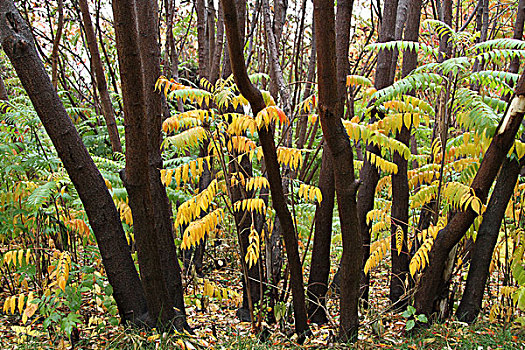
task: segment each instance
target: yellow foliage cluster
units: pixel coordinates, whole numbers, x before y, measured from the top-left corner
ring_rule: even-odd
[[[371,269],[376,267],[382,260],[385,256],[389,249],[390,245],[390,237],[389,237],[376,241],[371,245],[370,250],[370,255],[365,264],[364,269],[364,273],[367,274]]]
[[[321,191],[318,187],[305,184],[301,184],[298,191],[298,196],[306,201],[312,201],[312,202],[316,201],[320,204],[322,200],[322,195]]]
[[[207,163],[208,168],[210,168],[210,156],[198,158],[173,169],[160,169],[161,179],[162,183],[166,186],[170,185],[174,178],[177,187],[180,187],[183,183],[187,183],[190,179],[190,175],[191,173],[191,178],[196,179],[201,175],[204,170],[204,162],[208,162]]]
[[[367,152],[366,151],[366,156],[372,164],[382,171],[388,173],[393,174],[397,174],[398,168],[396,164],[392,162],[388,161],[373,153]]]
[[[181,249],[187,249],[193,245],[197,244],[204,239],[205,235],[215,230],[222,220],[223,218],[223,211],[220,207],[200,219],[190,223],[183,233],[183,237],[181,245]]]
[[[56,280],[49,285],[49,289],[55,285],[57,285],[61,290],[65,292],[65,288],[69,275],[71,264],[71,257],[69,252],[61,252],[55,251],[54,254],[55,257],[58,256],[58,262],[56,265],[52,265],[47,269],[51,271],[50,277],[51,279],[56,277]]]
[[[174,227],[176,228],[185,224],[189,224],[193,220],[198,217],[199,217],[202,211],[206,211],[213,201],[217,193],[218,189],[218,183],[216,179],[213,179],[207,188],[192,198],[180,205],[177,212],[176,218],[174,222]]]
[[[251,116],[243,114],[235,113],[224,114],[224,118],[232,118],[228,126],[227,131],[230,135],[243,135],[248,129],[252,135],[256,132],[257,128],[257,124],[255,120]]]
[[[199,144],[204,140],[208,138],[206,131],[202,126],[197,126],[184,131],[183,131],[176,135],[172,136],[166,137],[163,142],[163,146],[169,145],[175,147],[178,151],[182,151]]]
[[[3,311],[5,314],[9,313],[14,314],[17,309],[19,314],[22,315],[22,324],[25,324],[30,317],[37,311],[38,305],[32,302],[34,299],[33,292],[29,292],[27,296],[25,294],[21,294],[8,297],[4,302]]]
[[[246,263],[248,264],[248,268],[250,268],[258,261],[260,253],[260,238],[258,232],[254,229],[253,225],[250,230],[249,239],[249,246],[248,246],[245,258]]]
[[[277,157],[279,163],[294,169],[298,169],[302,165],[303,159],[302,155],[301,150],[294,148],[282,147],[278,147],[277,152]]]
[[[466,211],[470,206],[476,214],[480,215],[485,211],[485,206],[482,202],[476,195],[473,189],[468,186],[461,183],[452,181],[452,182],[447,183],[445,188],[443,192],[443,196],[451,203],[456,210],[461,210]]]
[[[273,123],[283,125],[289,124],[289,120],[283,111],[279,108],[275,106],[266,107],[258,113],[255,119],[258,128],[262,130],[262,127],[269,128],[267,127]]]
[[[214,115],[213,111],[204,110],[200,110],[192,110],[177,114],[168,118],[163,122],[162,126],[163,132],[169,132],[178,131],[182,128],[187,128],[191,127],[200,126],[205,120],[208,121],[213,119]]]
[[[81,235],[89,235],[90,231],[90,230],[87,224],[84,220],[80,219],[70,219],[65,221],[66,226],[70,227],[73,230],[77,232]]]
[[[267,179],[265,177],[257,176],[258,177],[253,177],[249,178],[246,182],[246,189],[247,191],[258,190],[264,188],[269,188],[269,183]]]
[[[247,210],[251,212],[255,211],[259,213],[264,215],[266,212],[266,206],[263,200],[259,198],[248,198],[250,199],[245,199],[235,202],[233,206],[234,211],[245,211]]]
[[[3,256],[2,262],[7,266],[11,266],[10,265],[14,267],[19,266],[23,266],[24,263],[28,265],[32,256],[30,249],[20,249],[18,250],[13,250],[5,252]]]
[[[118,200],[116,204],[118,211],[119,211],[121,220],[125,220],[123,221],[128,225],[133,225],[133,219],[131,211],[131,209],[128,204],[127,199],[125,200]]]
[[[257,147],[254,141],[244,136],[232,136],[228,142],[227,144],[227,148],[229,152],[231,152],[235,151],[241,153],[247,153],[257,148]]]

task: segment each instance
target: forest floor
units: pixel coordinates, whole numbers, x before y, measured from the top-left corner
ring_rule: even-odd
[[[235,314],[241,299],[241,278],[235,264],[218,269],[213,268],[216,256],[213,251],[208,257],[204,278],[192,277],[187,278],[186,300],[188,321],[195,332],[194,336],[179,334],[160,334],[156,330],[146,331],[126,329],[122,326],[113,326],[107,321],[108,315],[100,305],[87,301],[80,311],[86,322],[80,326],[75,336],[69,339],[56,328],[43,329],[43,317],[37,318],[23,326],[19,315],[0,314],[0,349],[170,349],[279,349],[302,348],[322,349],[326,348],[393,349],[525,349],[525,328],[503,318],[490,316],[491,305],[498,301],[498,285],[493,278],[486,294],[493,295],[486,300],[479,320],[472,327],[452,319],[412,334],[407,333],[407,317],[388,310],[388,259],[384,259],[382,267],[372,271],[371,282],[370,308],[362,311],[358,342],[352,345],[339,344],[335,342],[338,320],[338,301],[335,294],[330,294],[328,302],[329,323],[323,326],[311,325],[312,334],[301,347],[297,344],[291,328],[291,321],[270,325],[262,323],[263,332],[256,337],[249,322],[240,322]],[[8,296],[4,291],[0,296],[2,301]],[[89,300],[90,296],[86,295],[84,300]],[[518,313],[512,309],[512,316]],[[227,259],[231,262],[234,254]]]

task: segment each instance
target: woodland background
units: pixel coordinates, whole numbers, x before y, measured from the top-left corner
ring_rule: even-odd
[[[479,348],[520,348],[524,342],[525,278],[524,138],[525,76],[523,72],[525,0],[386,0],[382,1],[262,0],[56,0],[43,2],[0,0],[0,154],[0,296],[2,303],[0,342],[3,348],[289,348],[294,347]]]

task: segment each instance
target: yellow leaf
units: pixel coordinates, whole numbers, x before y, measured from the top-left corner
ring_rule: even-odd
[[[24,301],[25,297],[24,295],[20,295],[18,301],[18,308],[19,314],[22,314],[24,305]]]
[[[13,314],[14,314],[16,307],[16,296],[12,296],[10,299],[10,313]]]

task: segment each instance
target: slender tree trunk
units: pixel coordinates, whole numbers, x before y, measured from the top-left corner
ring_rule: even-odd
[[[409,192],[408,178],[407,174],[408,166],[408,160],[398,153],[394,152],[393,159],[398,168],[398,172],[392,175],[392,196],[393,196],[391,217],[392,221],[391,229],[392,235],[391,243],[392,261],[392,267],[390,279],[390,290],[389,299],[396,308],[404,309],[408,302],[408,296],[407,289],[410,283],[405,283],[408,278],[410,255],[408,251]],[[406,25],[404,40],[409,41],[418,41],[420,19],[421,15],[421,0],[411,0],[409,4],[403,4],[408,7],[410,21]],[[405,50],[404,55],[402,73],[403,77],[407,76],[417,65],[417,53],[411,50]],[[410,129],[403,125],[400,132],[396,135],[396,139],[404,144],[408,147],[410,143]],[[396,244],[398,229],[402,229],[402,249],[398,252]],[[396,36],[400,29],[396,25]]]
[[[320,323],[327,322],[325,307],[325,299],[330,268],[330,249],[332,229],[332,220],[334,204],[335,187],[334,169],[331,161],[328,147],[324,147],[320,174],[319,185],[323,196],[323,200],[316,210],[316,222],[313,251],[308,294],[312,301],[308,311],[313,322]],[[337,97],[342,107],[346,101],[346,76],[349,72],[348,52],[349,46],[349,36],[353,1],[344,0],[337,3],[336,27],[336,53],[337,75]],[[341,118],[343,113],[341,108]]]
[[[166,325],[175,319],[174,294],[167,282],[171,281],[168,275],[171,271],[170,266],[163,266],[167,261],[159,248],[168,243],[164,236],[156,231],[161,227],[166,228],[158,216],[165,214],[160,205],[158,195],[151,184],[152,176],[150,165],[154,166],[154,157],[149,153],[154,144],[159,145],[154,138],[151,118],[161,118],[162,113],[156,114],[153,110],[153,103],[147,102],[144,90],[146,83],[143,74],[148,71],[143,64],[152,62],[143,55],[152,55],[154,51],[144,52],[141,57],[141,48],[146,49],[145,45],[139,41],[138,23],[134,0],[113,0],[114,21],[121,78],[126,129],[126,170],[120,174],[128,193],[129,204],[132,211],[134,231],[138,254],[140,271],[152,324]],[[148,36],[142,39],[154,41],[156,37]],[[182,329],[181,324],[176,324],[177,328]],[[147,35],[142,30],[139,35]],[[148,112],[154,113],[145,117]],[[141,12],[141,16],[149,16]],[[182,317],[175,321],[183,321]],[[171,257],[176,259],[176,255]]]
[[[161,94],[154,91],[155,84],[161,73],[160,64],[160,55],[159,24],[157,2],[153,0],[142,0],[137,2],[137,20],[139,28],[139,46],[142,64],[143,91],[146,105],[148,150],[149,181],[157,242],[157,247],[168,296],[169,307],[175,306],[175,324],[178,329],[186,328],[181,271],[177,256],[177,252],[174,239],[172,215],[173,215],[171,204],[167,196],[166,190],[160,179],[160,170],[163,166],[161,151],[161,125],[164,118],[163,114],[166,102]]]
[[[90,157],[56,92],[37,54],[30,31],[11,1],[0,0],[0,38],[2,46],[12,63],[63,163],[75,187],[84,206],[99,247],[108,279],[114,290],[114,295],[122,321],[140,324],[148,320],[147,305],[142,286],[135,268],[118,214],[103,178]]]
[[[64,24],[63,0],[58,0],[57,4],[58,18],[57,28],[53,42],[51,57],[52,67],[52,83],[55,89],[57,89],[58,83],[58,56],[59,52],[58,52]]]
[[[359,322],[358,315],[359,284],[360,276],[360,265],[362,258],[362,242],[358,224],[356,201],[357,183],[354,176],[353,154],[350,142],[341,121],[343,109],[337,86],[332,83],[337,80],[337,67],[334,58],[336,54],[335,40],[334,1],[328,1],[314,0],[314,18],[316,29],[316,34],[318,65],[318,101],[319,111],[323,133],[332,157],[333,164],[338,164],[334,168],[335,186],[337,197],[340,219],[343,244],[343,251],[341,261],[341,279],[340,320],[339,337],[342,342],[356,341]]]
[[[287,206],[282,187],[282,181],[278,164],[275,145],[272,134],[271,127],[267,129],[263,127],[258,132],[263,151],[274,208],[283,228],[283,233],[290,271],[290,279],[293,298],[293,303],[295,322],[295,330],[299,337],[299,341],[304,341],[305,336],[309,329],[307,322],[302,269],[298,249],[297,239],[291,215]],[[225,25],[230,56],[230,62],[236,83],[243,96],[248,100],[255,115],[266,107],[260,91],[252,85],[247,74],[243,54],[243,48],[237,21],[237,10],[233,0],[222,0],[225,19]]]
[[[325,143],[323,147],[322,161],[318,187],[320,188],[323,200],[317,205],[315,217],[315,227],[314,238],[307,293],[309,299],[308,314],[311,321],[320,324],[325,324],[328,320],[326,314],[326,294],[328,290],[328,279],[330,271],[330,254],[333,214],[335,195],[335,189],[333,167],[329,150]]]
[[[415,306],[418,314],[424,313],[428,316],[434,313],[436,305],[444,285],[443,276],[446,261],[450,252],[463,236],[478,215],[470,207],[464,211],[457,212],[449,222],[438,234],[429,255],[429,264],[422,274],[419,281],[415,296]],[[470,187],[474,190],[475,194],[484,203],[490,188],[510,148],[514,142],[515,135],[521,124],[525,110],[525,74],[522,74],[515,90],[515,95],[508,107],[501,125],[497,129],[496,134],[485,154],[479,169]]]
[[[369,211],[373,210],[374,204],[374,198],[377,184],[379,180],[379,170],[370,162],[369,157],[364,157],[364,162],[359,176],[361,183],[357,199],[359,223],[361,232],[363,236],[363,254],[362,269],[370,254],[370,226],[367,222],[366,217]],[[396,17],[398,0],[386,0],[384,4],[383,14],[378,42],[386,42],[394,40],[395,34]],[[375,77],[375,88],[379,90],[391,85],[393,81],[390,73],[392,64],[392,50],[382,50],[378,53],[377,60],[377,65]],[[369,276],[362,273],[361,298],[368,302],[369,286]],[[365,147],[367,152],[375,154],[379,154],[379,148],[373,144],[369,144]],[[376,110],[372,115],[371,124],[375,121]]]
[[[79,0],[80,7],[89,51],[91,56],[91,61],[96,79],[97,85],[101,100],[103,113],[108,131],[109,136],[113,152],[122,152],[122,148],[115,120],[115,115],[109,94],[106,81],[103,67],[99,52],[95,34],[89,11],[87,0]]]
[[[209,51],[209,42],[207,38],[206,9],[206,4],[205,0],[194,0],[194,5],[196,9],[197,19],[197,30],[198,52],[198,71],[199,79],[203,77],[208,77]]]

